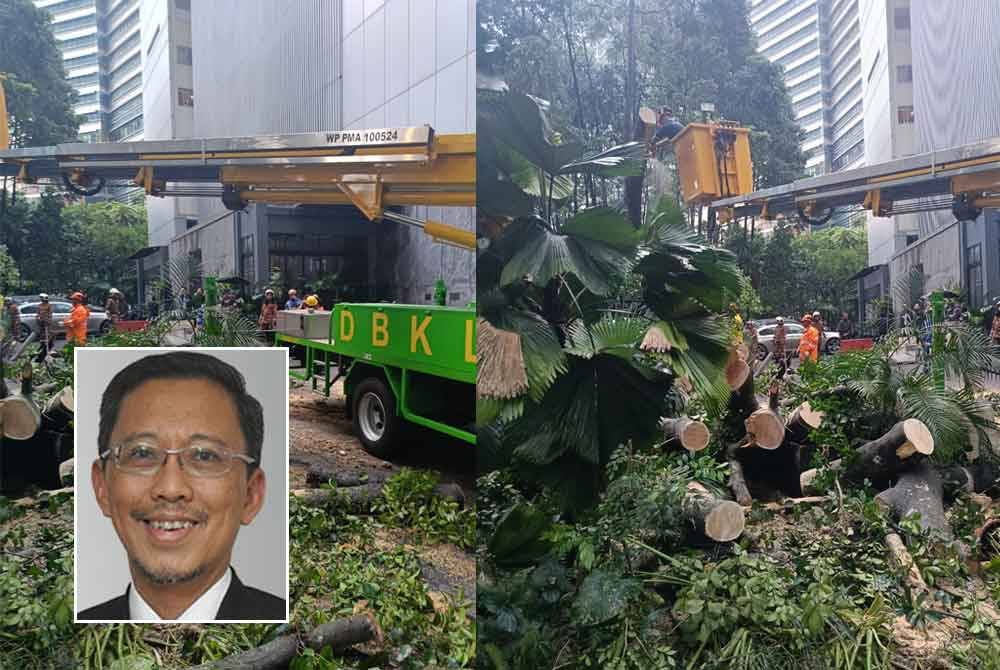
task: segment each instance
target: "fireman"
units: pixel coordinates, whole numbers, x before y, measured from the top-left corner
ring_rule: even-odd
[[[799,353],[800,363],[805,363],[806,360],[816,362],[818,358],[819,332],[813,323],[811,315],[807,314],[803,316],[802,324],[805,328],[799,344]]]
[[[67,329],[67,338],[68,342],[81,346],[86,345],[87,325],[89,317],[89,311],[84,304],[84,295],[80,292],[75,292],[70,296],[73,306],[69,318],[60,323]]]
[[[9,336],[13,339],[19,339],[20,331],[20,314],[18,306],[10,297],[4,299],[4,308],[9,321],[9,326],[8,330]]]
[[[112,324],[117,324],[121,319],[123,311],[123,307],[122,294],[115,288],[111,288],[105,304],[105,310]]]
[[[39,339],[43,346],[43,352],[40,356],[42,359],[47,354],[52,342],[52,307],[47,293],[39,293],[40,304],[38,306],[36,320],[37,320]]]

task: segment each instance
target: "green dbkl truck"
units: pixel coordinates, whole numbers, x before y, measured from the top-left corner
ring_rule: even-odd
[[[369,303],[340,303],[332,311],[288,310],[278,312],[277,342],[302,347],[303,367],[290,369],[290,376],[308,382],[328,396],[334,383],[343,376],[347,411],[366,452],[385,459],[401,444],[400,435],[405,421],[475,445],[476,322],[475,309],[436,306]]]

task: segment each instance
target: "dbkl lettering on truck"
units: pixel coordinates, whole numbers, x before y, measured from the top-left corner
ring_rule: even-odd
[[[474,349],[475,335],[474,323],[472,319],[468,319],[465,324],[465,351],[464,362],[473,364],[477,363],[477,356]]]
[[[387,314],[380,312],[376,312],[372,314],[372,346],[379,347],[386,347],[389,343],[389,332],[388,327],[389,323],[389,319]]]
[[[429,315],[424,317],[423,321],[418,326],[416,314],[411,317],[411,326],[410,349],[411,353],[416,353],[417,342],[421,344],[425,355],[431,356],[432,352],[425,332],[433,318]]]
[[[340,340],[345,342],[353,340],[355,326],[353,314],[352,314],[346,310],[342,310],[340,318]]]

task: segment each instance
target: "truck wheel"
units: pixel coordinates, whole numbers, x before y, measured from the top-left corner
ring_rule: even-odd
[[[352,404],[354,429],[366,451],[379,458],[386,458],[391,455],[400,426],[400,420],[396,410],[396,401],[392,392],[381,379],[370,377],[362,381],[355,390]]]

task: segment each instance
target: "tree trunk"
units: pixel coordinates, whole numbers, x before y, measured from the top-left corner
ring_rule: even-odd
[[[802,443],[806,442],[810,431],[821,426],[823,417],[823,413],[812,410],[809,402],[804,402],[793,411],[786,424],[786,428],[789,434],[789,439],[795,442]]]
[[[382,495],[384,483],[375,483],[336,489],[298,489],[292,490],[292,495],[302,500],[308,506],[322,506],[328,503],[343,499],[353,513],[364,514],[370,512],[372,504]],[[440,484],[435,487],[435,493],[438,497],[456,502],[462,507],[465,503],[465,497],[461,488],[455,484]]]
[[[772,450],[779,448],[783,443],[785,435],[785,427],[778,415],[768,407],[755,410],[745,421],[746,430],[749,441],[747,446],[756,446],[763,449]]]
[[[74,392],[72,386],[66,386],[58,393],[52,396],[46,403],[42,411],[42,416],[48,429],[59,430],[65,429],[74,418]]]
[[[61,484],[65,487],[74,485],[74,470],[75,458],[68,459],[59,465],[59,476]]]
[[[733,493],[735,498],[739,505],[746,507],[750,506],[753,500],[748,487],[742,464],[739,457],[740,448],[738,444],[732,444],[727,449],[727,457],[730,467],[729,487]]]
[[[700,533],[717,542],[726,542],[734,540],[742,534],[745,526],[745,518],[743,509],[738,503],[718,498],[698,482],[690,482],[687,487],[687,492],[682,504],[682,511]]]
[[[737,390],[741,388],[751,374],[751,370],[749,366],[745,361],[734,356],[730,358],[725,370],[725,375],[727,383],[732,390]]]
[[[912,590],[918,592],[928,592],[929,590],[927,585],[914,562],[901,537],[896,533],[888,533],[885,538],[889,553],[890,563],[900,569],[905,570],[907,574],[906,578]]]
[[[383,634],[380,627],[371,614],[360,614],[319,625],[306,635],[303,641],[311,649],[319,651],[328,646],[336,652],[351,646],[372,641],[380,645],[383,641]],[[300,643],[299,636],[295,634],[289,634],[277,638],[259,647],[216,661],[188,668],[188,670],[284,670],[297,655]]]
[[[963,466],[937,466],[937,470],[942,482],[946,500],[953,500],[963,493],[985,493],[994,498],[1000,498],[1000,472],[992,464],[984,462]]]
[[[362,473],[337,471],[328,469],[318,465],[311,465],[308,470],[306,477],[307,487],[318,488],[332,482],[339,487],[353,487],[371,484],[383,485],[388,477],[380,473],[369,475]]]
[[[35,435],[41,424],[41,413],[32,399],[21,395],[11,395],[0,402],[0,411],[2,415],[3,435],[8,438],[19,440],[26,440]]]
[[[368,614],[361,614],[323,624],[313,629],[306,638],[306,645],[317,652],[328,646],[332,647],[335,652],[354,645],[372,641],[381,644],[383,637],[382,631],[372,615]]]
[[[667,418],[661,419],[660,426],[668,444],[678,444],[691,453],[702,450],[708,445],[710,438],[710,431],[703,422],[684,417],[682,418]]]
[[[861,446],[857,450],[858,457],[844,470],[844,480],[860,485],[866,479],[874,481],[887,480],[907,467],[909,459],[918,454],[928,455],[932,453],[934,448],[933,438],[925,425],[917,419],[907,419],[896,424],[882,436]]]
[[[566,3],[562,7],[562,20],[566,44],[572,79],[573,89],[577,104],[576,125],[581,128],[586,128],[586,124],[584,107],[578,81],[575,56],[573,48],[570,28],[566,8]]]
[[[946,520],[943,502],[943,488],[941,478],[932,466],[925,461],[900,474],[895,486],[876,495],[876,503],[893,513],[896,518],[903,519],[915,513],[919,514],[920,527],[946,541],[952,539],[952,531]]]

